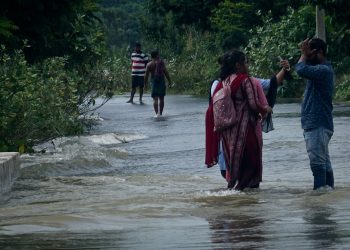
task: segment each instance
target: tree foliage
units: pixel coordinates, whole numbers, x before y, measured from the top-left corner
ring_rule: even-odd
[[[13,32],[19,28],[17,26],[13,24],[13,22],[9,20],[2,17],[1,19],[0,17],[0,38],[5,39],[3,40],[11,38],[13,36]]]
[[[350,29],[348,19],[350,12],[350,2],[343,0],[268,0],[136,0],[132,1],[124,0],[34,0],[30,1],[16,0],[3,0],[0,6],[0,42],[1,46],[0,57],[0,103],[1,107],[0,126],[0,150],[14,150],[22,145],[30,146],[31,144],[54,136],[81,133],[85,125],[77,117],[97,108],[95,100],[101,96],[108,100],[116,90],[128,90],[130,82],[130,51],[135,41],[141,41],[145,53],[157,48],[166,61],[173,80],[176,84],[174,91],[205,95],[212,80],[216,78],[219,67],[216,60],[224,51],[233,48],[246,48],[251,60],[251,69],[254,75],[268,77],[278,70],[277,55],[289,59],[293,66],[299,55],[297,44],[306,37],[313,37],[315,29],[314,5],[318,4],[326,9],[327,42],[329,46],[329,57],[335,66],[338,81],[336,98],[348,99],[350,95],[349,79],[350,57]],[[286,83],[280,92],[283,96],[299,97],[302,91],[299,79],[295,77],[296,81]]]
[[[101,18],[103,21],[106,33],[106,41],[109,48],[114,49],[118,49],[126,45],[131,45],[136,41],[141,40],[143,35],[142,28],[142,20],[145,13],[145,5],[144,0],[136,0],[132,1],[122,0],[104,0],[100,2],[101,8]]]
[[[268,16],[264,18],[263,25],[251,31],[251,38],[246,48],[248,54],[251,61],[250,69],[252,74],[258,76],[269,77],[275,74],[280,69],[278,56],[289,60],[291,65],[293,65],[297,62],[300,52],[297,46],[298,43],[307,37],[313,36],[315,31],[314,18],[314,11],[309,5],[296,11],[289,7],[287,16],[283,16],[279,22],[272,22],[272,18]],[[293,82],[288,82],[279,90],[283,97],[295,97],[301,95],[301,81],[295,76],[296,80]]]
[[[221,42],[222,47],[227,49],[228,48],[239,47],[246,42],[249,32],[250,28],[257,18],[251,5],[241,2],[236,3],[226,0],[221,2],[215,10],[210,18],[211,24],[213,28],[217,34],[217,40]]]
[[[325,10],[326,14],[327,41],[329,37],[330,39],[329,44],[333,44],[330,48],[331,54],[336,56],[343,55],[350,56],[350,47],[346,45],[350,42],[350,25],[349,21],[350,9],[350,1],[344,0],[306,0],[303,2],[308,3],[314,5],[312,6],[318,5]],[[344,69],[338,69],[344,72]],[[350,61],[350,58],[345,60]]]
[[[154,15],[162,17],[166,16],[168,13],[172,13],[174,18],[174,23],[176,26],[189,25],[199,26],[202,30],[206,30],[210,28],[209,20],[208,18],[219,3],[219,0],[195,0],[191,1],[183,0],[148,0],[147,4],[149,13],[151,18]]]
[[[20,49],[23,45],[23,41],[27,40],[29,45],[24,52],[26,57],[30,62],[39,61],[51,56],[63,56],[81,52],[82,47],[88,49],[89,44],[82,44],[86,38],[87,33],[82,33],[80,27],[82,25],[89,27],[93,33],[95,23],[97,20],[94,12],[98,10],[94,0],[77,0],[73,1],[65,0],[54,0],[50,1],[38,0],[27,1],[15,0],[3,0],[0,9],[0,19],[5,20],[18,29],[11,29],[11,38],[4,42],[8,49]],[[81,44],[77,49],[76,44],[80,43]]]
[[[0,60],[0,101],[1,105],[0,116],[0,150],[18,150],[18,146],[27,146],[32,145],[36,141],[53,136],[59,136],[65,134],[75,134],[82,131],[82,127],[78,120],[77,92],[75,81],[77,80],[73,74],[68,74],[64,69],[67,62],[67,58],[51,58],[33,66],[27,63],[21,51],[16,51],[10,56],[5,50],[4,46],[2,46]]]
[[[105,37],[102,24],[95,14],[97,7],[94,0],[60,1],[46,1],[42,0],[26,1],[14,0],[10,1],[4,0],[1,5],[0,14],[1,34],[6,35],[6,39],[0,40],[3,45],[1,51],[0,104],[2,108],[0,119],[1,124],[0,145],[0,150],[5,148],[16,149],[21,145],[30,146],[33,142],[43,140],[55,136],[79,133],[83,131],[82,121],[78,120],[78,116],[85,113],[94,108],[96,97],[103,96],[107,101],[112,95],[118,82],[111,75],[106,73],[107,66]]]

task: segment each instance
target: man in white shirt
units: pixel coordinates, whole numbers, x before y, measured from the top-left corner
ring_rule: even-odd
[[[128,103],[133,103],[133,99],[136,92],[136,88],[139,87],[140,96],[139,97],[140,104],[143,104],[142,100],[144,85],[144,78],[147,62],[148,64],[148,59],[147,55],[142,52],[141,49],[141,44],[137,42],[135,45],[135,49],[131,56],[132,66],[132,88],[130,98],[127,102]]]

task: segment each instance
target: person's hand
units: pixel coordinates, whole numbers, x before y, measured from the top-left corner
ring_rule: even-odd
[[[311,50],[310,45],[310,40],[312,39],[308,38],[298,44],[301,52],[303,54],[307,57],[309,57],[317,50],[315,49]]]
[[[270,106],[266,106],[266,112],[268,113],[272,113],[272,108]]]
[[[285,71],[290,71],[290,65],[288,61],[289,60],[282,60],[281,59],[280,64]]]

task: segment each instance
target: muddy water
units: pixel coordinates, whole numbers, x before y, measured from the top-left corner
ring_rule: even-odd
[[[275,107],[274,131],[264,135],[263,159],[264,163],[263,182],[259,190],[247,190],[243,192],[227,191],[225,182],[220,175],[217,166],[207,170],[204,165],[204,114],[207,104],[207,100],[186,96],[167,96],[164,119],[153,119],[151,98],[146,96],[146,105],[126,104],[127,96],[120,96],[112,100],[99,111],[103,120],[91,134],[79,137],[60,138],[41,146],[47,150],[45,154],[23,155],[21,177],[15,182],[12,192],[1,197],[0,208],[0,249],[298,249],[350,249],[350,204],[349,107],[335,106],[335,132],[330,144],[330,152],[335,174],[336,190],[312,191],[312,179],[300,126],[299,104],[282,104]]]

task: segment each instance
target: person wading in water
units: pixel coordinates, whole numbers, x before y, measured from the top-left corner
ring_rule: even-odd
[[[131,56],[132,66],[132,88],[130,96],[130,99],[126,102],[129,103],[133,103],[134,96],[136,92],[136,90],[139,86],[140,97],[139,95],[139,100],[140,104],[143,104],[142,99],[143,95],[144,83],[145,68],[148,62],[148,58],[146,54],[144,54],[141,50],[141,44],[137,42],[135,45],[135,49]]]
[[[153,104],[155,113],[155,117],[159,117],[162,116],[164,107],[164,98],[166,94],[166,90],[165,77],[166,77],[168,81],[169,87],[171,87],[171,80],[168,72],[165,65],[164,60],[160,59],[158,50],[151,52],[151,62],[148,63],[146,67],[145,79],[145,86],[147,89],[148,78],[151,73],[151,95],[153,99]]]
[[[213,100],[210,104],[206,113],[206,164],[209,168],[217,163],[217,159],[220,139],[222,141],[222,145],[226,166],[226,178],[229,189],[242,190],[247,187],[252,188],[258,188],[262,178],[262,136],[261,117],[273,110],[268,104],[259,81],[253,78],[248,78],[248,64],[246,56],[243,52],[234,50],[235,51],[228,52],[222,57],[220,77],[221,81],[217,86],[214,92],[214,97],[224,86],[229,86],[231,94],[230,98],[234,105],[237,112],[236,116],[238,119],[237,123],[223,130],[218,133],[214,132],[214,111],[219,112],[224,118],[226,114],[216,109]]]
[[[304,133],[303,133],[310,162],[310,166],[314,179],[314,184],[313,189],[317,189],[326,186],[334,188],[334,178],[332,165],[330,159],[328,146],[333,134],[334,128],[332,112],[333,108],[332,100],[332,96],[334,89],[334,71],[332,65],[327,59],[327,46],[325,42],[318,38],[314,38],[305,40],[299,44],[301,55],[299,60],[295,67],[297,74],[302,77],[308,80],[305,90],[301,113],[301,122]]]

